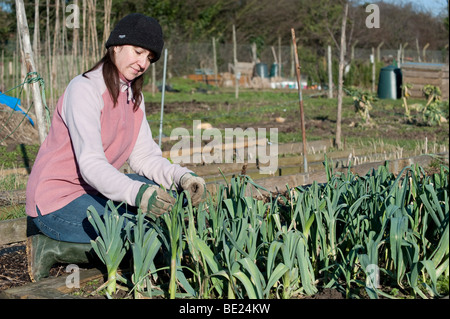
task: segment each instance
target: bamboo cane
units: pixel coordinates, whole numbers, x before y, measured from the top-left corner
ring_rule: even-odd
[[[66,0],[61,0],[62,2],[62,8],[63,14],[61,26],[62,31],[61,44],[61,53],[60,57],[61,68],[60,68],[63,79],[62,82],[60,79],[60,82],[64,83],[68,83],[69,82],[70,74],[70,68],[65,66],[69,65],[68,64],[67,55],[68,51],[69,53],[68,46],[67,29],[64,22],[64,1]]]
[[[152,95],[154,98],[156,91],[156,74],[155,65],[153,62],[151,66],[152,68]]]
[[[164,60],[163,79],[162,89],[161,108],[160,122],[159,137],[159,146],[161,149],[162,145],[161,146],[162,139],[162,130],[163,120],[164,110],[165,90],[166,80],[167,60],[167,53],[168,55],[167,47],[164,51]]]
[[[91,30],[92,28],[91,26],[92,24],[90,4],[90,0],[85,0],[89,2],[87,2],[87,10],[86,14],[87,22],[86,37],[87,35],[87,42],[91,48],[91,50],[90,51],[88,47],[86,47],[86,69],[90,67],[93,54],[92,49],[92,34]]]
[[[82,44],[83,42],[82,49],[82,68],[83,70],[87,70],[88,66],[87,59],[87,44],[86,17],[86,0],[84,0],[82,1],[83,5],[83,37]]]
[[[51,69],[52,71],[52,56],[50,38],[50,19],[49,0],[46,0],[46,43],[45,47],[47,60],[46,64],[47,66],[46,67],[48,71],[49,77],[49,83],[52,84],[53,80],[52,74]],[[53,85],[50,85],[50,105],[53,105],[54,98]]]
[[[52,56],[51,73],[51,85],[57,93],[58,92],[58,88],[59,78],[57,70],[58,68],[58,62],[57,53],[59,49],[59,48],[60,24],[59,19],[60,3],[58,0],[56,1],[55,16],[54,34],[53,41],[53,52]]]
[[[20,57],[18,57],[18,62],[19,60],[18,66],[20,69],[20,79],[25,79],[27,73],[26,68],[26,67],[24,63],[20,63],[25,60],[24,52],[22,42],[21,32],[18,32],[18,38]],[[26,105],[30,105],[30,100],[28,87],[24,85],[23,89],[23,93],[25,94]]]
[[[39,66],[40,60],[40,39],[39,18],[39,0],[35,0],[35,10],[34,23],[33,44],[33,50],[35,54],[35,62],[37,66]]]
[[[88,2],[89,24],[90,33],[91,37],[90,38],[91,42],[92,54],[93,62],[98,61],[98,40],[96,22],[96,1],[90,0]]]
[[[345,5],[344,13],[342,21],[341,33],[340,50],[340,54],[338,76],[338,102],[337,109],[336,132],[336,139],[335,143],[339,150],[342,148],[341,135],[342,106],[343,100],[343,81],[344,67],[344,63],[346,40],[345,33],[347,16],[348,14],[348,4]]]
[[[232,28],[233,34],[233,61],[234,65],[235,83],[235,98],[238,99],[239,95],[239,89],[240,73],[238,69],[237,50],[236,31],[235,25],[233,23],[233,30]]]
[[[5,67],[4,54],[4,50],[2,50],[1,61],[1,65],[0,63],[1,68],[0,75],[0,84],[1,82],[0,88],[0,92],[6,91],[5,90],[5,81],[4,74]]]
[[[112,4],[112,0],[105,0],[104,3],[104,28],[103,39],[102,44],[106,43],[110,33],[110,19]],[[103,50],[103,47],[100,47],[100,54]]]
[[[73,32],[72,54],[72,62],[73,70],[72,68],[71,78],[72,78],[79,73],[78,62],[78,54],[79,36],[79,32],[78,27],[74,27]],[[75,6],[79,7],[78,6],[78,0],[74,1]],[[79,12],[78,10],[78,16],[77,16],[79,19]]]
[[[305,129],[305,125],[302,94],[301,82],[301,78],[300,65],[299,63],[295,32],[293,28],[291,30],[293,46],[294,50],[294,55],[296,67],[296,72],[298,85],[299,101],[301,120],[302,139],[303,143],[303,149],[304,169],[304,173],[308,172],[307,155],[306,134]]]

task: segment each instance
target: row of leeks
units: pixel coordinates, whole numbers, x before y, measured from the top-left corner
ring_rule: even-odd
[[[261,192],[266,190],[244,175],[234,177],[219,186],[213,195],[209,194],[199,207],[191,207],[189,195],[181,193],[173,209],[158,219],[147,218],[141,213],[130,217],[120,240],[113,241],[109,247],[120,258],[124,249],[131,249],[133,258],[130,279],[126,280],[137,297],[151,297],[161,293],[170,298],[248,298],[252,299],[291,298],[316,294],[320,289],[329,288],[337,289],[347,298],[395,298],[394,290],[413,297],[431,298],[440,297],[438,280],[447,282],[443,293],[448,295],[449,257],[449,230],[448,167],[442,165],[438,173],[427,175],[421,166],[406,166],[397,176],[389,172],[388,163],[361,176],[353,174],[350,169],[345,173],[334,173],[325,157],[324,165],[328,175],[328,183],[289,188],[277,195],[261,197]],[[110,269],[117,270],[116,263],[105,258],[109,253],[102,251],[112,237],[101,232],[92,246]],[[91,217],[93,224],[100,219]],[[108,276],[108,280],[116,280],[114,276]]]

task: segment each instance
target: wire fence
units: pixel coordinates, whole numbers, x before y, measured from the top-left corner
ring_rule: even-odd
[[[186,76],[192,74],[218,74],[234,76],[234,49],[236,53],[237,61],[255,65],[258,63],[267,68],[267,76],[275,75],[283,78],[295,80],[295,65],[292,46],[266,46],[262,49],[250,44],[236,44],[236,49],[232,43],[215,43],[211,41],[207,43],[167,43],[168,54],[167,69],[167,78]],[[97,61],[93,60],[96,55],[88,54],[84,57],[80,54],[73,56],[70,48],[66,48],[65,52],[60,52],[54,56],[40,55],[35,54],[35,59],[38,71],[46,83],[49,99],[49,105],[53,106],[58,98],[72,78],[85,71],[86,66],[91,66]],[[382,49],[375,50],[375,58],[387,64],[394,62],[409,62],[448,63],[448,47],[444,50],[402,50]],[[310,48],[299,46],[298,51],[302,72],[302,79],[312,79],[314,83],[327,79],[327,48],[318,51]],[[26,74],[20,52],[13,52],[12,56],[5,56],[3,52],[0,63],[0,92],[13,87],[24,79]],[[356,61],[370,65],[372,49],[353,48],[347,55],[346,62]],[[154,79],[157,83],[161,82],[163,74],[163,56],[159,62],[155,64]],[[334,69],[337,76],[338,50],[332,47]],[[150,70],[146,75],[152,80]],[[254,71],[252,75],[259,75]]]

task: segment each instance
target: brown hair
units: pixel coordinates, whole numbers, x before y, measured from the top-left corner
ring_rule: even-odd
[[[120,83],[119,72],[115,64],[114,57],[114,47],[109,47],[106,52],[102,59],[95,64],[92,68],[82,74],[84,77],[89,78],[86,74],[98,68],[103,64],[103,70],[102,70],[104,81],[113,101],[115,107],[117,103],[120,89]],[[137,111],[139,107],[142,100],[142,89],[144,80],[143,74],[131,81],[131,86],[133,94],[134,103],[133,110]]]

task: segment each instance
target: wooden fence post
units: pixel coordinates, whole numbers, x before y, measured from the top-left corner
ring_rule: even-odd
[[[239,87],[240,75],[238,67],[237,53],[237,49],[236,30],[234,23],[232,27],[233,43],[233,61],[234,65],[235,83],[235,98],[238,99],[239,95]]]
[[[332,46],[328,45],[328,85],[328,98],[333,98],[333,82],[332,65],[332,56],[331,47]]]
[[[376,79],[376,64],[375,49],[376,48],[372,47],[372,53],[371,57],[372,71],[372,85],[371,87],[372,93],[375,93]]]
[[[218,86],[218,71],[217,60],[216,45],[216,41],[215,37],[212,37],[212,41],[213,57],[214,76],[215,78],[215,85]]]

